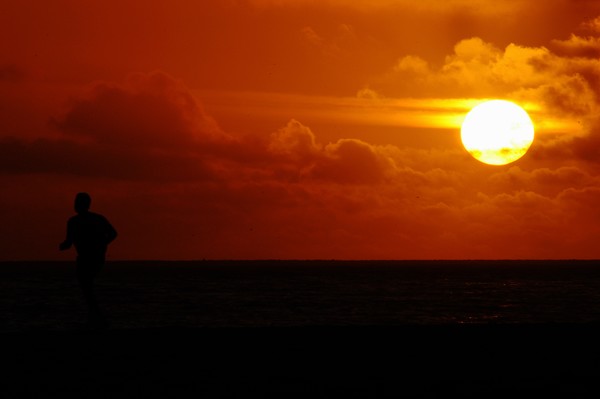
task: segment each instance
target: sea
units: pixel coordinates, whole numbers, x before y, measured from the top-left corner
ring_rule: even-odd
[[[495,324],[600,323],[600,261],[569,260],[427,261],[346,261],[324,260],[301,261],[269,260],[260,261],[108,261],[96,282],[96,293],[112,329],[170,328],[337,326],[393,326],[416,325]],[[79,328],[86,318],[86,311],[76,279],[74,262],[0,262],[0,332],[65,331]]]

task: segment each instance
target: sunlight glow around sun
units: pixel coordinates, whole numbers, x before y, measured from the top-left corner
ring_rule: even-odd
[[[492,165],[504,165],[515,161],[523,156],[532,144],[534,137],[534,126],[526,111],[519,106],[509,101],[501,100],[490,100],[477,105],[470,110],[463,121],[461,129],[461,140],[466,150],[475,158],[484,163]]]

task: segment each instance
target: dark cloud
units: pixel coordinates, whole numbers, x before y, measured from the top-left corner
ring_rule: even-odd
[[[221,131],[214,120],[206,114],[190,92],[179,82],[164,73],[135,74],[123,85],[103,83],[96,84],[80,98],[72,100],[69,108],[62,117],[54,119],[51,123],[63,134],[63,138],[27,140],[7,137],[0,142],[0,170],[6,173],[52,173],[82,176],[130,179],[149,179],[179,181],[189,179],[205,179],[214,177],[216,172],[209,162],[224,152],[223,147],[233,146],[233,140]]]
[[[360,140],[352,139],[341,139],[333,143],[322,145],[318,143],[315,136],[311,130],[296,120],[291,120],[286,126],[272,135],[267,149],[277,157],[273,160],[280,163],[279,170],[288,170],[288,175],[298,179],[314,179],[346,184],[374,184],[381,183],[395,172],[395,165],[386,152],[386,147],[375,146]]]
[[[316,158],[322,150],[321,146],[317,144],[315,135],[309,128],[303,125],[298,120],[290,120],[287,125],[271,135],[271,139],[267,148],[274,154],[294,161],[305,162],[309,162]]]
[[[260,179],[272,179],[285,181],[322,180],[346,184],[372,184],[381,182],[395,170],[384,149],[358,140],[345,139],[325,145],[319,144],[312,130],[294,119],[267,139],[248,136],[234,139],[220,130],[216,122],[206,114],[196,99],[183,84],[161,72],[134,75],[123,85],[107,83],[96,84],[80,97],[72,100],[68,109],[63,116],[51,122],[63,134],[62,138],[27,141],[10,137],[0,141],[0,170],[6,173],[48,173],[119,179],[170,181],[201,180],[245,181]]]
[[[337,182],[371,184],[383,182],[387,173],[393,170],[394,165],[386,159],[384,155],[380,153],[378,148],[362,141],[353,139],[342,139],[325,147],[325,152],[324,156],[311,172],[313,176]]]
[[[193,96],[182,83],[161,72],[148,74],[138,74],[130,77],[126,85],[118,85],[103,83],[97,84],[91,89],[86,98],[74,100],[72,106],[63,118],[56,121],[56,125],[63,131],[76,137],[88,138],[98,143],[110,145],[125,145],[139,147],[168,148],[187,146],[225,137],[214,120],[207,115]]]

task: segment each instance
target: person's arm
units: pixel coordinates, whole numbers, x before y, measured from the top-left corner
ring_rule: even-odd
[[[109,244],[116,239],[117,235],[117,232],[115,228],[106,220],[107,227],[106,232],[106,242],[107,246]]]
[[[73,243],[72,234],[72,229],[71,224],[69,221],[67,224],[67,231],[65,240],[60,244],[59,245],[59,250],[61,250],[61,251],[70,249]]]

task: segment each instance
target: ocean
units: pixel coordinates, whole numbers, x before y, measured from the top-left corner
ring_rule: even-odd
[[[151,328],[245,327],[374,326],[481,324],[589,323],[600,321],[600,261],[237,261],[143,262],[114,261],[107,263],[96,283],[97,296],[114,329]],[[78,328],[87,316],[75,278],[73,262],[2,262],[0,266],[0,332],[45,331],[64,331]]]

